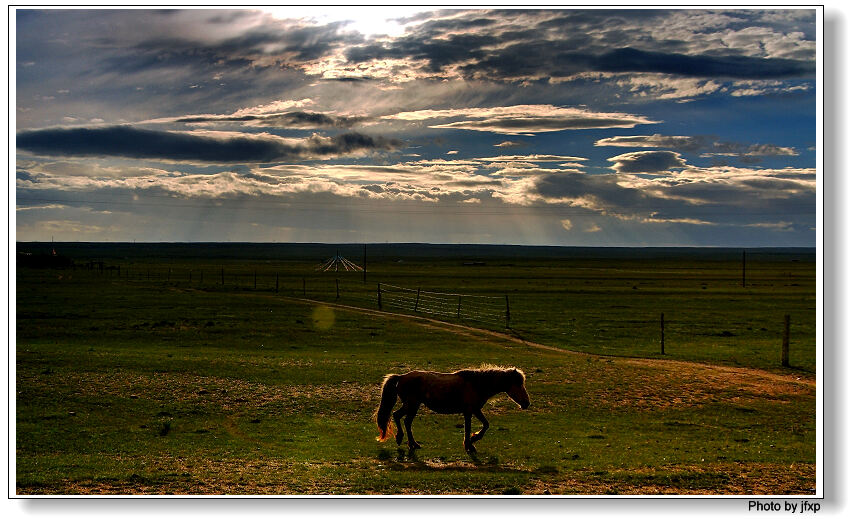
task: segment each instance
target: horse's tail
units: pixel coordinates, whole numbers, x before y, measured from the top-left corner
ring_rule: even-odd
[[[392,410],[397,400],[397,386],[400,375],[390,374],[385,377],[382,387],[380,404],[376,412],[376,417],[379,434],[377,440],[382,442],[387,440],[395,431],[391,418]]]

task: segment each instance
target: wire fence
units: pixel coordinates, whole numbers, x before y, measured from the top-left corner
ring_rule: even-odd
[[[392,309],[400,311],[429,314],[448,318],[493,323],[504,323],[507,328],[510,324],[510,308],[508,296],[487,296],[424,291],[419,288],[415,289],[380,283],[377,289],[377,303],[379,309]]]

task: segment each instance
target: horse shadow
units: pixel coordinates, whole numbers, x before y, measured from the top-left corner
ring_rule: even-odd
[[[501,464],[499,458],[493,455],[483,456],[473,452],[467,454],[468,461],[461,459],[446,459],[445,457],[425,458],[419,455],[417,451],[399,447],[393,451],[389,449],[379,449],[377,459],[393,470],[407,470],[441,472],[471,472],[475,471],[521,473],[531,472],[528,470],[505,466]]]

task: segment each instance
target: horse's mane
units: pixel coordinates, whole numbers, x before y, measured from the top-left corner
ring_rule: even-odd
[[[478,368],[469,368],[455,372],[463,377],[470,377],[502,379],[506,379],[506,377],[513,377],[519,380],[520,385],[525,383],[525,374],[520,369],[513,366],[499,366],[491,364],[483,364]]]

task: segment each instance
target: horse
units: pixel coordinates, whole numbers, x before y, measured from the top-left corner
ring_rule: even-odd
[[[465,421],[464,449],[472,455],[476,450],[473,444],[484,436],[490,426],[481,409],[490,398],[497,394],[504,392],[523,409],[529,408],[530,400],[525,385],[525,374],[517,368],[505,368],[489,366],[478,369],[466,369],[448,373],[425,371],[412,371],[405,374],[387,374],[383,381],[381,391],[381,400],[376,412],[376,419],[379,432],[378,441],[386,441],[394,431],[390,416],[395,420],[395,440],[400,446],[404,435],[400,421],[403,416],[410,452],[422,446],[414,440],[411,425],[422,403],[432,411],[442,414],[463,414]],[[471,419],[474,415],[482,424],[482,429],[471,435]],[[393,414],[392,410],[399,399],[403,403]]]

